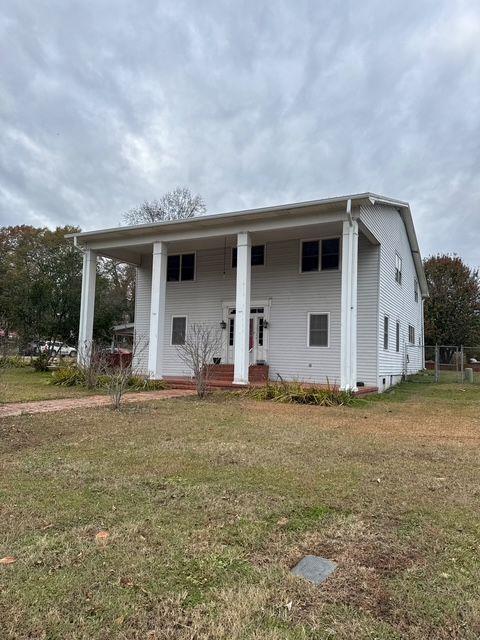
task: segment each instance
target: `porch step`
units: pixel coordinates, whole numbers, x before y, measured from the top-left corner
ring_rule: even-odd
[[[170,389],[196,389],[195,381],[191,378],[185,378],[165,377],[164,379]],[[248,385],[234,385],[233,381],[223,380],[210,380],[208,383],[208,389],[226,390],[230,390],[246,388]]]
[[[234,365],[228,364],[219,364],[217,365],[209,365],[209,377],[210,381],[218,381],[233,382],[234,372]],[[268,380],[268,375],[269,369],[268,365],[251,365],[249,368],[249,382],[264,382]]]

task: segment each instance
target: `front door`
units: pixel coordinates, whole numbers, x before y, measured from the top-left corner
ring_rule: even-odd
[[[260,362],[267,362],[267,346],[265,306],[251,307],[250,311],[249,332],[249,344],[250,364],[256,364]],[[236,312],[235,308],[229,308],[227,319],[227,362],[233,365],[234,361],[235,327],[235,316]]]

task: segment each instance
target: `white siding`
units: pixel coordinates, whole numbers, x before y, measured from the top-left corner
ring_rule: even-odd
[[[408,339],[408,324],[415,326],[415,348],[408,347],[409,362],[408,373],[416,372],[422,368],[422,350],[419,346],[419,341],[423,344],[422,327],[422,307],[420,293],[417,303],[414,298],[414,280],[417,276],[405,227],[399,212],[393,206],[373,205],[366,207],[361,206],[360,217],[380,242],[379,289],[379,299],[377,323],[378,379],[378,386],[380,390],[398,382],[404,372]],[[402,259],[402,283],[398,284],[395,279],[395,256],[397,252]],[[384,316],[389,316],[389,348],[385,351],[383,343],[383,328]],[[400,323],[400,352],[396,352],[395,335],[397,319]]]
[[[278,374],[287,379],[298,379],[308,381],[339,383],[340,373],[340,327],[341,275],[339,271],[300,274],[299,269],[300,240],[267,243],[266,249],[266,266],[252,267],[251,301],[271,299],[271,313],[268,328],[270,377],[275,380]],[[231,268],[231,248],[227,247],[226,272],[223,276],[224,248],[196,251],[196,278],[194,282],[168,283],[165,330],[165,375],[191,375],[179,358],[175,347],[170,346],[172,315],[187,315],[189,324],[196,323],[218,324],[222,319],[222,303],[235,301],[235,270]],[[384,334],[379,334],[379,309],[378,305],[381,247],[371,244],[361,233],[359,237],[357,360],[357,379],[368,385],[378,385],[386,374],[383,357],[381,373],[377,373],[377,359],[379,342]],[[151,279],[151,260],[146,256],[137,272],[135,323],[135,335],[143,342],[148,339]],[[307,343],[307,316],[309,312],[326,312],[330,314],[329,348],[308,348]],[[146,349],[138,360],[138,369],[147,372],[147,354]],[[407,282],[406,265],[408,261],[404,258],[404,288]],[[404,321],[403,334],[408,337],[408,327]],[[394,326],[391,333],[391,344],[394,350]],[[402,373],[402,347],[398,372]],[[413,280],[411,290],[413,297]]]
[[[379,268],[380,246],[371,244],[363,235],[359,233],[358,262],[357,315],[357,381],[361,381],[368,385],[377,386],[377,346],[378,312]]]

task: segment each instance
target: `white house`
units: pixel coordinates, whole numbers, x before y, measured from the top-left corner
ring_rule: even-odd
[[[75,243],[84,250],[84,260],[78,357],[92,337],[97,256],[105,256],[136,265],[135,337],[148,345],[136,362],[136,369],[156,379],[191,375],[178,356],[177,347],[193,322],[218,326],[224,337],[219,363],[233,368],[233,384],[248,384],[251,364],[268,364],[270,377],[340,385],[344,389],[375,387],[382,390],[399,381],[405,370],[407,344],[423,345],[423,300],[428,293],[409,203],[369,193],[173,221],[124,227],[74,234]],[[423,349],[417,348],[409,359],[409,373],[423,368]]]

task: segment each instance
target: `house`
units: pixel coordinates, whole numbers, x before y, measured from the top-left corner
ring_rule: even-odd
[[[84,250],[84,260],[78,357],[85,357],[85,347],[92,337],[97,256],[108,256],[137,266],[134,328],[136,341],[146,345],[135,361],[136,370],[157,379],[191,375],[179,357],[177,349],[192,323],[210,324],[222,331],[222,348],[216,361],[231,373],[233,385],[247,385],[252,364],[268,368],[270,378],[337,384],[346,389],[373,387],[383,390],[400,380],[405,371],[407,344],[423,345],[423,300],[427,295],[427,287],[409,204],[402,201],[369,193],[165,222],[123,227],[74,234],[75,243]],[[409,373],[423,368],[423,348],[417,348],[409,357]]]

